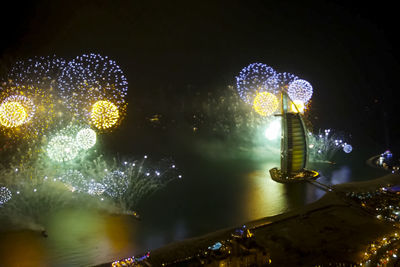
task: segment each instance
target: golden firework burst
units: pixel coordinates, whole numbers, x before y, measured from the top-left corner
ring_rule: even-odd
[[[94,105],[93,103],[92,109],[90,115],[91,123],[97,128],[101,130],[108,129],[116,125],[119,119],[119,111],[116,105],[115,106],[112,102],[105,100],[100,100],[102,101],[97,101]]]
[[[254,110],[258,113],[263,116],[267,116],[271,115],[277,110],[278,106],[278,100],[276,96],[271,93],[266,92],[262,92],[257,94],[254,100],[253,105]]]
[[[0,107],[0,124],[5,127],[12,128],[20,126],[26,123],[31,119],[35,112],[36,108],[32,101],[28,98],[22,95],[13,95],[6,98],[1,102]]]

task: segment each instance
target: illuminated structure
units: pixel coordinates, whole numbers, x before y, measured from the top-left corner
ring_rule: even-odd
[[[306,167],[308,160],[308,142],[303,121],[299,111],[295,113],[289,110],[289,106],[291,101],[285,92],[282,90],[281,97],[282,135],[281,136],[281,169],[274,168],[270,170],[271,178],[277,182],[286,183],[302,181],[305,179],[316,178],[319,176],[318,172],[307,170]]]
[[[150,252],[147,252],[146,254],[140,257],[134,257],[134,256],[126,258],[119,260],[113,261],[111,265],[112,267],[129,266],[142,266],[140,263],[144,261],[150,257]],[[143,265],[147,265],[148,264],[143,264]]]
[[[278,100],[273,94],[266,92],[262,92],[257,94],[254,100],[253,107],[255,111],[259,114],[263,116],[267,116],[271,115],[277,110],[278,106]]]
[[[303,180],[307,178],[316,178],[319,174],[305,169],[308,159],[308,142],[304,124],[301,115],[305,109],[305,105],[311,99],[313,91],[311,84],[304,80],[300,79],[295,75],[287,72],[277,73],[270,67],[264,64],[258,63],[253,63],[243,69],[236,78],[236,84],[239,95],[244,102],[252,105],[253,109],[259,114],[264,117],[272,115],[280,106],[281,110],[281,169],[274,168],[270,170],[272,179],[279,182],[289,182]],[[279,131],[276,130],[276,124],[273,124],[266,130],[265,135],[267,139],[272,140]],[[280,95],[281,101],[281,105],[275,95]]]
[[[280,136],[281,130],[281,125],[280,118],[275,118],[269,125],[269,127],[265,130],[264,134],[267,139],[269,140],[273,140]]]
[[[92,107],[92,109],[90,115],[91,123],[97,128],[101,130],[102,130],[110,128],[116,124],[119,118],[119,113],[118,108],[114,104],[109,101],[97,101]]]
[[[305,106],[303,102],[299,100],[294,100],[292,104],[291,105],[291,112],[296,113],[303,113],[305,109]]]

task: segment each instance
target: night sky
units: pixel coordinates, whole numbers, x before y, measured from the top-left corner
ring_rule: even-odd
[[[332,127],[371,140],[381,149],[389,148],[396,150],[400,145],[396,137],[400,135],[400,121],[397,116],[398,101],[392,95],[397,90],[399,67],[399,54],[394,41],[397,34],[396,10],[393,6],[367,2],[299,1],[293,3],[278,1],[116,1],[36,1],[30,4],[14,3],[3,9],[1,19],[2,39],[0,44],[1,74],[16,60],[34,56],[43,56],[53,54],[69,59],[81,54],[91,52],[107,55],[118,63],[125,72],[129,82],[129,92],[130,112],[141,110],[145,113],[159,112],[159,105],[168,108],[168,98],[162,96],[169,95],[176,99],[182,94],[220,90],[235,83],[234,78],[244,66],[254,62],[260,62],[270,65],[279,72],[291,72],[309,81],[314,87],[312,113],[314,117],[313,124],[318,128]],[[125,128],[134,123],[134,116],[128,117]]]

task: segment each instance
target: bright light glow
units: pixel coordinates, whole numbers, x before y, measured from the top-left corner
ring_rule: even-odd
[[[299,113],[297,112],[303,113],[305,108],[305,106],[303,102],[299,100],[294,100],[292,103],[291,107],[291,111],[294,113]]]
[[[280,135],[281,131],[281,123],[279,118],[275,120],[274,120],[270,123],[268,127],[265,131],[265,137],[269,140],[273,140],[277,138]]]
[[[311,85],[308,81],[300,79],[298,79],[290,83],[288,90],[288,94],[292,101],[299,100],[303,102],[303,103],[307,103],[311,98],[313,93],[313,89]]]
[[[98,101],[93,105],[90,117],[91,117],[91,121],[94,125],[97,128],[101,130],[103,129],[107,129],[111,127],[116,124],[119,118],[119,112],[117,106],[116,106],[112,103],[110,101],[106,101],[102,100],[103,101]]]
[[[84,128],[86,129],[82,129],[77,133],[76,138],[76,140],[77,146],[84,150],[86,150],[92,148],[96,143],[96,132],[89,128]]]
[[[50,159],[51,159],[58,162],[63,162],[71,160],[75,158],[78,154],[79,149],[76,145],[73,138],[66,136],[62,135],[58,135],[51,139],[47,147],[47,153]]]
[[[278,106],[278,99],[273,94],[266,92],[261,92],[263,93],[258,93],[254,100],[253,107],[256,112],[263,116],[268,116],[272,114],[277,110]]]

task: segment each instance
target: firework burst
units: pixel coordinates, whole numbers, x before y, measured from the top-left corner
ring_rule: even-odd
[[[96,133],[91,129],[87,126],[78,123],[76,124],[71,124],[61,130],[55,132],[49,140],[45,149],[49,158],[53,161],[60,162],[64,163],[72,160],[78,157],[81,153],[86,151],[92,148],[96,143]]]
[[[283,90],[287,90],[288,86],[293,82],[299,78],[295,75],[290,73],[284,72],[282,73],[278,73],[275,75],[270,77],[266,80],[265,84],[267,89],[268,87],[270,91],[274,93],[278,93],[282,91]]]
[[[22,95],[13,95],[4,99],[0,106],[0,124],[8,128],[17,127],[21,125],[29,122],[35,113],[36,107],[30,99]]]
[[[84,54],[69,62],[58,80],[62,97],[65,101],[68,108],[73,115],[77,117],[84,118],[87,122],[91,122],[101,130],[113,128],[111,126],[116,127],[121,120],[126,111],[127,103],[125,99],[127,94],[128,84],[127,79],[120,68],[115,61],[97,54]],[[97,119],[93,123],[93,116],[98,117],[97,112],[99,103],[103,103],[106,102],[116,110],[118,115],[107,119],[112,120],[112,123],[108,122],[106,128],[103,123],[98,124]]]
[[[81,172],[76,170],[67,170],[64,174],[59,177],[59,180],[64,183],[67,187],[69,189],[73,192],[87,192],[89,188],[89,184],[87,180]]]
[[[298,79],[290,83],[289,87],[287,91],[289,96],[292,101],[300,101],[305,104],[311,99],[313,93],[313,89],[310,83],[305,80],[299,79]]]
[[[54,55],[53,56],[41,57],[34,57],[26,60],[22,60],[15,63],[8,75],[8,79],[10,79],[15,85],[20,86],[35,86],[47,90],[57,87],[57,81],[63,69],[65,68],[66,64],[65,60]]]
[[[263,116],[268,116],[273,114],[277,109],[279,104],[278,100],[273,94],[266,92],[261,92],[263,93],[258,93],[254,100],[253,107],[255,111],[259,114]]]
[[[346,153],[350,153],[352,149],[351,145],[350,145],[343,141],[343,137],[338,134],[331,133],[331,129],[327,129],[322,133],[320,130],[318,134],[312,134],[310,131],[308,135],[309,145],[310,160],[316,162],[330,162],[337,152],[342,149]]]
[[[43,135],[46,131],[54,122],[55,115],[54,104],[56,100],[56,95],[53,94],[34,86],[17,86],[6,84],[0,94],[0,119],[1,123],[0,128],[4,135],[11,139],[24,139],[32,141]]]
[[[251,105],[257,93],[266,90],[265,85],[266,81],[271,77],[272,77],[277,73],[273,69],[265,64],[259,63],[252,63],[241,70],[239,74],[236,78],[236,85],[238,93],[242,100]]]
[[[83,128],[77,132],[75,140],[77,144],[78,147],[84,150],[87,150],[93,147],[96,143],[96,132],[89,128]]]
[[[94,125],[97,129],[104,130],[113,127],[118,121],[120,116],[119,115],[119,111],[117,107],[112,103],[108,101],[97,101],[92,107],[92,109],[90,115],[90,123]]]
[[[10,190],[6,187],[0,187],[0,206],[4,204],[9,201],[12,197],[12,194]]]
[[[142,160],[118,162],[114,161],[114,165],[104,170],[104,174],[102,184],[104,185],[105,189],[104,193],[114,200],[124,210],[133,210],[141,200],[153,192],[161,188],[174,179],[181,179],[182,177],[175,164],[171,159],[163,159],[157,163],[150,162],[147,156],[144,156]]]

